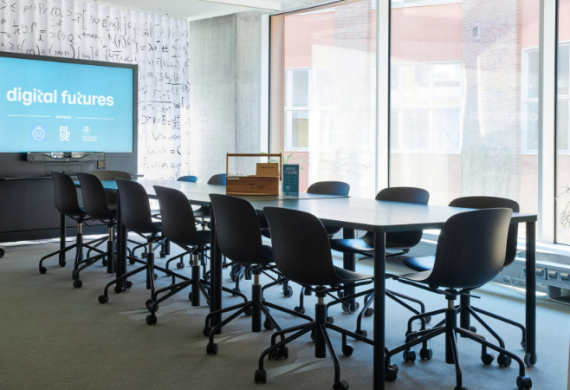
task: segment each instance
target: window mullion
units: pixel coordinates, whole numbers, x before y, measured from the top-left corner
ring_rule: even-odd
[[[538,237],[540,241],[552,243],[556,241],[556,207],[555,203],[556,193],[556,126],[557,92],[557,62],[558,28],[557,0],[541,0],[539,63],[539,124],[538,129],[539,135],[538,178],[539,182],[538,191],[538,210],[539,214],[538,225]]]

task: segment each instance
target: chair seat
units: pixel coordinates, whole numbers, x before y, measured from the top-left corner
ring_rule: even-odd
[[[412,257],[404,259],[403,264],[412,269],[416,271],[427,271],[432,270],[435,262],[435,256],[424,256],[422,257]]]
[[[330,245],[331,243],[331,249],[343,252],[350,253],[362,254],[368,252],[373,251],[373,247],[367,244],[364,240],[360,238],[354,239],[339,239],[331,240]]]
[[[347,270],[343,268],[334,266],[336,267],[334,267],[336,273],[341,280],[340,284],[341,283],[352,282],[362,281],[363,280],[371,279],[374,278],[370,275],[359,273],[353,271]]]

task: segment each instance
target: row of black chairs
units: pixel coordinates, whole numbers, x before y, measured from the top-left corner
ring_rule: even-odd
[[[264,329],[277,329],[271,338],[271,346],[261,354],[255,382],[265,382],[267,378],[263,366],[264,358],[277,359],[288,357],[287,343],[309,332],[315,341],[315,357],[325,357],[327,348],[335,365],[334,390],[348,389],[348,384],[340,379],[340,366],[326,330],[332,330],[342,333],[342,353],[349,357],[354,349],[348,344],[348,337],[372,344],[360,326],[363,313],[370,314],[373,291],[367,290],[348,296],[342,294],[345,282],[356,287],[371,283],[373,277],[334,267],[330,248],[352,253],[370,254],[373,249],[369,244],[370,232],[358,239],[342,240],[332,238],[334,232],[310,214],[279,208],[265,208],[266,220],[258,218],[252,206],[246,200],[212,193],[211,198],[215,220],[217,238],[222,254],[253,274],[251,299],[238,292],[245,302],[208,314],[203,333],[209,337],[207,353],[216,355],[215,333],[243,313],[252,315],[252,331],[259,332],[262,328],[262,314],[265,315]],[[421,273],[389,276],[395,279],[443,295],[450,301],[447,309],[426,313],[421,301],[387,290],[388,296],[412,310],[416,315],[410,319],[405,345],[387,352],[387,363],[395,353],[404,352],[404,361],[415,361],[414,345],[421,344],[420,358],[431,360],[431,352],[426,341],[440,334],[446,334],[447,348],[446,362],[456,365],[457,389],[463,389],[455,341],[456,333],[482,344],[482,361],[488,365],[494,360],[487,348],[499,351],[498,364],[508,367],[513,359],[520,365],[517,385],[520,389],[532,387],[532,383],[525,373],[524,364],[520,358],[505,349],[503,341],[476,313],[500,317],[473,307],[468,303],[472,290],[488,282],[506,265],[516,249],[516,224],[509,226],[510,212],[519,210],[517,204],[500,198],[470,197],[453,201],[451,206],[486,210],[461,213],[449,220],[442,229],[435,256],[428,259],[409,259],[406,263],[416,270],[421,265]],[[121,217],[126,228],[145,237],[147,241],[145,261],[131,256],[132,261],[144,263],[140,267],[107,284],[99,301],[104,304],[108,299],[108,288],[114,285],[116,293],[130,287],[127,279],[138,272],[146,271],[147,285],[152,294],[145,304],[150,311],[146,323],[155,324],[159,303],[191,285],[190,299],[195,306],[200,304],[200,294],[205,295],[208,304],[210,284],[199,274],[210,242],[209,229],[196,230],[196,216],[184,195],[176,190],[156,186],[155,190],[161,207],[161,222],[153,221],[147,195],[142,186],[134,181],[120,179],[116,181],[122,198]],[[98,177],[88,174],[79,174],[85,204],[97,204],[102,214],[93,209],[60,210],[78,221],[77,253],[74,270],[74,286],[78,288],[79,272],[100,259],[113,263],[113,241],[116,210],[111,199],[88,200],[87,191],[92,195],[103,189]],[[259,275],[267,271],[275,272],[280,276],[270,285],[281,284],[286,280],[300,284],[306,292],[315,292],[317,299],[314,318],[305,315],[298,307],[293,310],[264,301]],[[154,265],[154,245],[166,237],[193,256],[191,278]],[[366,299],[364,307],[358,318],[356,333],[335,325],[326,312],[332,304],[344,304],[364,295]],[[102,241],[87,245],[96,255],[83,260],[81,226],[89,217],[108,223],[109,231],[107,252],[96,248]],[[381,190],[376,199],[426,204],[430,194],[420,189],[400,187]],[[387,235],[387,247],[405,253],[421,240],[421,232]],[[269,311],[269,307],[303,319],[304,323],[288,329],[281,329]],[[498,340],[498,346],[488,342],[472,328],[464,328],[470,314]],[[172,277],[172,283],[164,289],[154,289],[155,269]],[[428,317],[444,313],[446,318],[430,330],[425,327]],[[387,365],[386,380],[396,380],[397,365]],[[272,246],[263,245],[260,233],[265,229],[265,235],[271,237]],[[212,321],[217,315],[233,313],[216,326]],[[332,192],[331,182],[321,186],[315,193]],[[403,302],[401,298],[421,304],[419,312]],[[420,320],[421,329],[413,333],[411,323]],[[324,299],[335,292],[340,296],[327,304]],[[461,325],[457,325],[458,312],[462,316]],[[54,182],[63,178],[54,172]],[[458,307],[453,304],[458,297],[462,301]],[[224,288],[225,292],[236,294],[235,290]],[[503,319],[523,329],[522,325]]]

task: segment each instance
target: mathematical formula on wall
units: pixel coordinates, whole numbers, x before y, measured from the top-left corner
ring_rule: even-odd
[[[138,137],[139,171],[145,172],[145,176],[151,178],[169,178],[179,176],[188,165],[189,121],[189,90],[188,25],[186,21],[169,17],[89,3],[81,3],[70,0],[32,0],[12,1],[0,0],[0,51],[49,56],[57,56],[88,60],[139,64],[138,99]]]

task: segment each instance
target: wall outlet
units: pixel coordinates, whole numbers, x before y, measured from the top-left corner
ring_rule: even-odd
[[[536,279],[545,280],[546,280],[546,269],[542,268],[536,268],[535,271]]]
[[[106,162],[104,161],[97,161],[97,169],[100,170],[105,169],[106,167]]]
[[[570,283],[570,273],[566,272],[560,272],[559,275],[559,281],[565,283]]]
[[[547,279],[550,280],[555,280],[555,282],[558,278],[558,271],[552,270],[548,270],[547,275]]]

